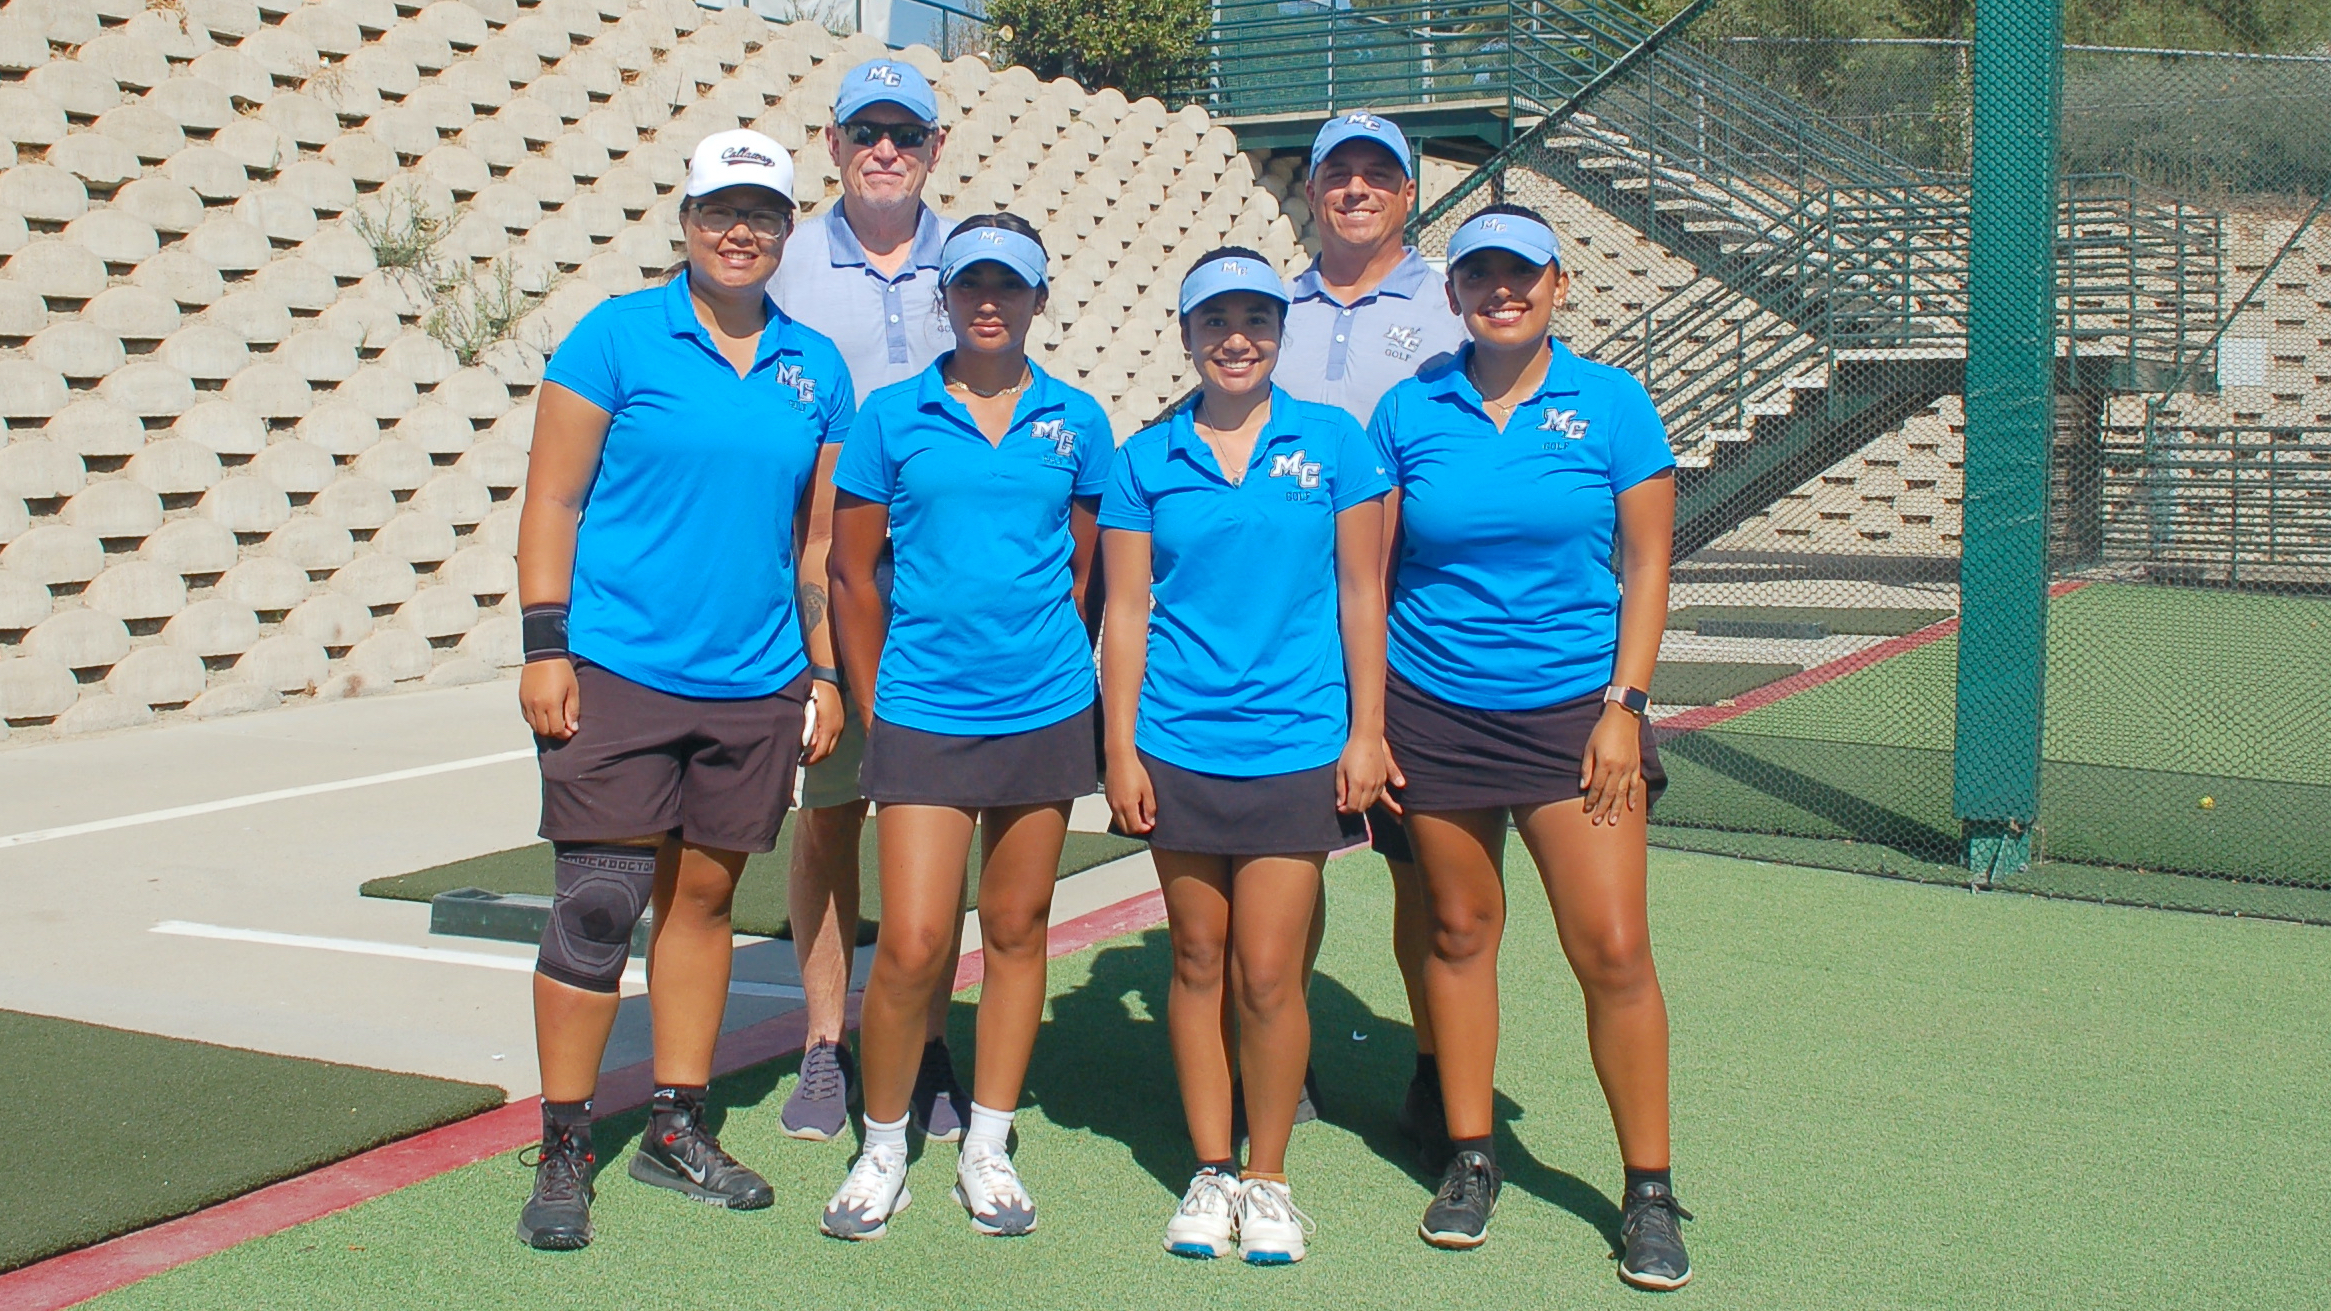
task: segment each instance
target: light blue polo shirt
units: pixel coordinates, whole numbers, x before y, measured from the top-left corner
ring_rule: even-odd
[[[1380,398],[1396,383],[1407,378],[1433,358],[1461,347],[1468,339],[1461,320],[1448,309],[1444,277],[1410,247],[1404,257],[1375,290],[1347,305],[1334,299],[1322,283],[1317,260],[1291,282],[1293,296],[1274,380],[1300,399],[1337,406],[1365,425]]]
[[[1194,424],[1195,401],[1131,438],[1120,451],[1100,513],[1101,526],[1151,534],[1153,600],[1136,741],[1140,749],[1181,768],[1216,775],[1255,777],[1318,768],[1339,758],[1348,732],[1348,706],[1335,553],[1337,513],[1383,495],[1390,487],[1360,426],[1338,408],[1301,401],[1274,387],[1270,418],[1259,435],[1242,482],[1230,484]]]
[[[864,249],[843,216],[839,200],[823,213],[801,221],[788,239],[779,269],[771,283],[771,294],[789,315],[830,337],[850,367],[861,406],[875,389],[918,376],[939,355],[954,348],[951,324],[938,301],[940,255],[948,225],[926,206],[922,209],[908,258],[895,277],[886,277],[869,263]]]
[[[1453,704],[1487,710],[1539,709],[1599,691],[1610,683],[1616,650],[1619,586],[1611,568],[1617,494],[1676,465],[1660,418],[1641,383],[1623,370],[1578,359],[1557,340],[1545,381],[1499,432],[1463,369],[1472,347],[1394,387],[1376,409],[1368,434],[1400,493],[1400,536],[1390,607],[1388,664],[1416,687]]]
[[[894,570],[890,625],[878,672],[875,707],[880,718],[913,729],[958,736],[999,736],[1051,725],[1087,707],[1095,696],[1095,670],[1087,633],[1073,605],[1071,498],[1099,496],[1104,491],[1115,444],[1107,415],[1092,397],[1030,364],[1033,376],[1000,443],[990,444],[963,405],[948,394],[941,375],[944,356],[919,377],[875,391],[859,414],[833,474],[837,489],[889,506]]]
[[[684,273],[671,282],[603,302],[579,322],[549,360],[544,377],[608,412],[612,419],[577,533],[568,636],[573,653],[636,683],[680,696],[735,699],[769,695],[806,669],[795,598],[794,518],[823,444],[843,440],[855,411],[850,373],[830,340],[772,308],[750,371],[741,378],[695,315]]]

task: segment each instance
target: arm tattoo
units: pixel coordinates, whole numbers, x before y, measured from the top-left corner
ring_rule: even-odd
[[[825,621],[829,607],[827,591],[820,585],[805,582],[799,585],[797,592],[804,627],[813,628]]]

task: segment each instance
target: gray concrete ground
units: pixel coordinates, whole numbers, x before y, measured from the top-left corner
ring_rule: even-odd
[[[0,959],[0,1007],[262,1050],[496,1084],[521,1097],[536,1091],[528,984],[529,947],[428,934],[426,905],[359,897],[361,882],[533,842],[538,782],[509,681],[20,746],[0,753],[0,888],[12,930]],[[796,1006],[791,945],[742,938],[727,1025],[753,1024]],[[1065,880],[1055,901],[1057,922],[1156,886],[1146,854]],[[627,1002],[609,1066],[645,1057],[644,997]],[[340,947],[153,931],[170,922],[341,941]],[[1077,827],[1098,829],[1105,821],[1090,798],[1078,808]],[[241,805],[257,794],[343,785],[355,784]],[[378,775],[431,769],[443,771],[368,782]],[[347,943],[417,956],[363,954]]]

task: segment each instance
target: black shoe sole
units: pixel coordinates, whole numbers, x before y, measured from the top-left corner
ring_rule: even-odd
[[[774,1200],[773,1190],[766,1185],[734,1196],[713,1192],[698,1185],[684,1175],[649,1156],[635,1152],[628,1165],[628,1174],[640,1182],[673,1190],[696,1201],[731,1210],[742,1211],[764,1209],[772,1205]]]
[[[521,1219],[516,1230],[518,1240],[532,1249],[542,1251],[570,1251],[581,1250],[589,1245],[593,1235],[589,1225],[579,1232],[563,1226],[529,1230]]]

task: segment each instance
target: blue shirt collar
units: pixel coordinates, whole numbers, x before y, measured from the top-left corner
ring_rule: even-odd
[[[712,336],[697,316],[688,288],[690,273],[685,269],[664,286],[664,305],[668,329],[672,337],[692,339],[715,357],[725,360]],[[771,297],[764,295],[767,318],[756,351],[752,372],[758,372],[779,354],[800,352],[792,340],[794,320],[787,316]]]
[[[1413,247],[1404,247],[1404,257],[1371,293],[1358,298],[1353,305],[1381,294],[1412,300],[1433,273],[1431,267]],[[1316,257],[1311,265],[1295,277],[1292,284],[1294,300],[1322,299],[1334,302],[1334,298],[1327,290],[1321,278],[1319,261]]]
[[[830,263],[835,267],[870,267],[864,248],[847,221],[842,202],[838,200],[827,214],[825,226],[828,238]],[[938,217],[927,204],[920,207],[907,270],[938,269],[945,238]]]
[[[1487,412],[1480,394],[1466,373],[1475,345],[1469,340],[1442,365],[1418,375],[1427,393],[1439,399],[1457,401],[1487,417]],[[1578,390],[1575,374],[1578,359],[1559,339],[1549,338],[1551,357],[1546,373],[1537,390],[1520,404],[1527,404],[1545,397]]]
[[[950,351],[940,355],[919,377],[915,405],[923,413],[949,415],[975,433],[979,431],[966,406],[947,390],[943,368],[954,352]],[[1032,381],[1015,406],[1007,433],[1034,416],[1051,410],[1065,408],[1071,390],[1051,376],[1031,357],[1028,362]]]
[[[1178,407],[1168,421],[1167,455],[1187,460],[1209,475],[1221,478],[1220,466],[1211,449],[1196,432],[1195,414],[1203,393],[1194,391],[1188,400]],[[1258,436],[1249,460],[1250,470],[1264,452],[1281,440],[1296,432],[1297,400],[1274,382],[1271,394],[1271,414]]]

